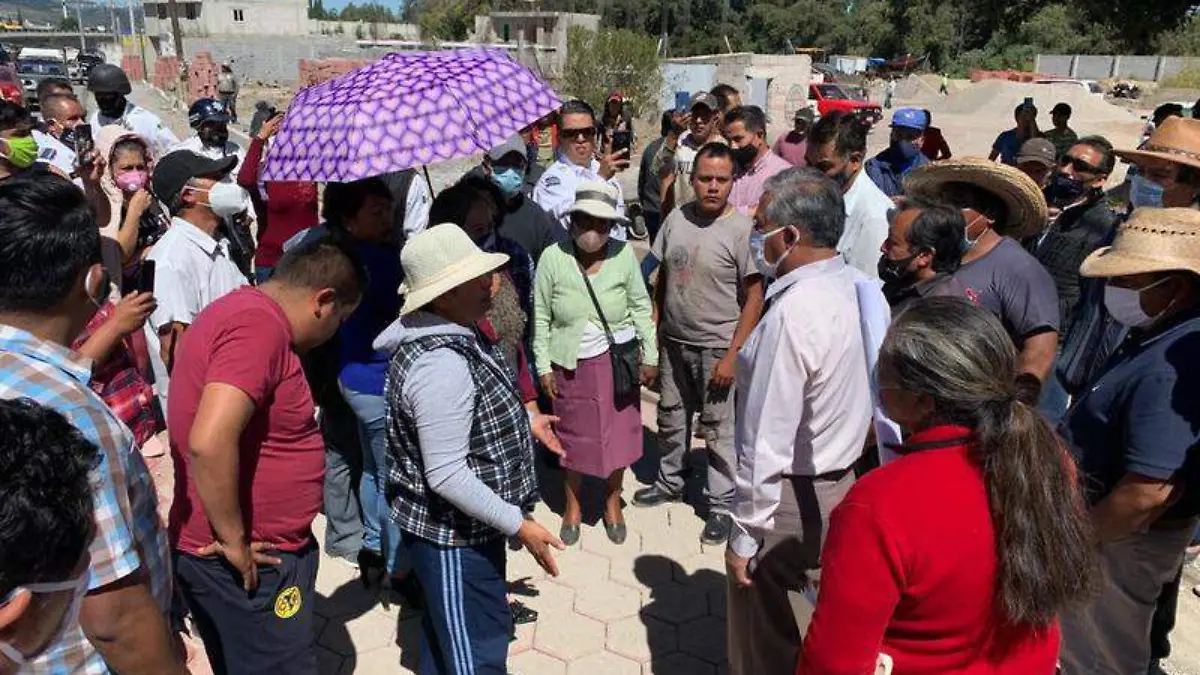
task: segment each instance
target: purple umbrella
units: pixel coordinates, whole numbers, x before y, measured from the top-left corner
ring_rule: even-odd
[[[262,178],[267,181],[350,181],[485,152],[562,105],[550,87],[499,50],[468,49],[451,51],[391,53],[366,66],[300,92],[290,106],[278,135],[273,139]]]

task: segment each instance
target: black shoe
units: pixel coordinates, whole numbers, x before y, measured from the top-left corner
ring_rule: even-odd
[[[378,552],[367,549],[361,549],[358,554],[357,561],[360,572],[360,578],[365,589],[381,586],[387,574],[386,567],[386,562],[382,555]]]
[[[390,583],[391,589],[402,598],[404,607],[413,611],[420,611],[424,610],[424,595],[423,588],[417,580],[414,574],[411,572],[402,579],[391,578]]]
[[[581,530],[580,523],[571,524],[563,523],[560,529],[560,539],[564,545],[571,546],[575,544],[579,541]]]
[[[714,546],[724,545],[729,539],[732,527],[732,520],[730,516],[725,514],[718,513],[710,515],[706,523],[701,536],[702,543],[707,545]]]
[[[536,622],[539,616],[537,611],[530,608],[519,601],[511,601],[509,605],[514,625],[521,625]]]
[[[676,502],[681,500],[681,494],[667,492],[656,485],[636,491],[631,502],[636,506],[643,507],[651,507],[660,505],[671,502]]]

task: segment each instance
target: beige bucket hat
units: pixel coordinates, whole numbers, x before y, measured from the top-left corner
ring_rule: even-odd
[[[1200,169],[1200,120],[1175,117],[1170,117],[1159,126],[1141,147],[1135,150],[1116,150],[1115,154],[1122,158],[1136,163],[1139,159],[1159,159]]]
[[[1047,204],[1040,188],[1031,178],[1016,168],[983,158],[956,158],[931,163],[913,170],[905,177],[904,186],[906,195],[938,201],[945,201],[941,196],[942,187],[952,183],[964,183],[976,186],[994,195],[1004,203],[1008,212],[1008,222],[995,224],[998,233],[1019,239],[1043,231],[1049,219]]]
[[[1170,208],[1164,209],[1144,207],[1135,210],[1127,222],[1121,226],[1112,245],[1100,249],[1088,256],[1082,264],[1080,272],[1081,276],[1107,278],[1154,272],[1185,271],[1200,275],[1200,212],[1189,208]]]
[[[619,194],[617,188],[608,182],[584,180],[579,183],[576,190],[575,203],[568,209],[568,213],[584,213],[600,219],[623,222],[627,220],[618,210],[618,200]]]
[[[487,253],[479,249],[466,233],[457,224],[445,223],[431,227],[408,240],[401,253],[401,263],[405,278],[398,291],[406,296],[400,314],[406,315],[423,307],[437,298],[459,286],[505,265],[509,260],[509,256],[501,253]]]

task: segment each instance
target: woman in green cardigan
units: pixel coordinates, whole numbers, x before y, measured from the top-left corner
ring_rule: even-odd
[[[544,392],[552,399],[558,422],[556,429],[565,451],[566,501],[560,538],[568,545],[578,542],[582,515],[580,496],[584,474],[606,481],[605,528],[608,538],[616,544],[624,543],[627,532],[621,508],[621,488],[625,469],[642,456],[640,391],[614,394],[613,351],[634,340],[640,343],[640,381],[650,387],[657,378],[658,351],[651,304],[634,251],[626,243],[609,239],[609,231],[624,218],[617,212],[617,188],[605,182],[581,181],[571,213],[570,242],[546,249],[539,261],[534,286],[535,303],[533,349],[536,368]]]

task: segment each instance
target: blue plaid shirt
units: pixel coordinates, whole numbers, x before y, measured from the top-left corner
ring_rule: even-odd
[[[142,570],[148,579],[149,589],[165,616],[169,608],[171,591],[168,539],[156,512],[156,499],[151,477],[131,433],[88,386],[92,370],[92,361],[66,348],[10,326],[0,325],[0,395],[3,399],[28,398],[63,415],[85,438],[100,449],[99,460],[91,475],[96,531],[90,546],[89,591],[105,587]],[[111,671],[77,625],[67,629],[62,638],[21,672],[56,674],[105,674]]]

